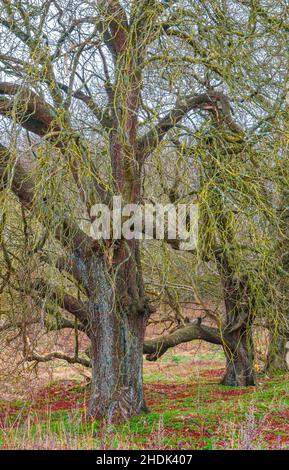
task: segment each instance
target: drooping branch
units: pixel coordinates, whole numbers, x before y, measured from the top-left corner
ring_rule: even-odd
[[[169,349],[183,343],[195,340],[204,340],[214,344],[222,345],[224,343],[217,329],[204,326],[200,327],[196,325],[190,325],[180,329],[169,335],[151,340],[144,341],[143,353],[146,355],[146,359],[150,361],[156,361]],[[87,367],[91,368],[91,363],[90,359],[75,358],[75,357],[67,355],[61,352],[52,352],[52,353],[42,356],[37,353],[30,354],[26,359],[27,361],[46,362],[56,359],[66,360],[69,363],[79,363]],[[85,352],[89,357],[90,353],[90,348]]]
[[[260,2],[255,3],[248,0],[239,0],[238,3],[245,6],[255,10],[254,13],[255,14],[261,18],[263,18],[266,22],[268,24],[273,28],[271,29],[280,29],[287,33],[289,32],[289,22],[287,21],[288,17],[287,15],[285,21],[282,17],[281,14],[276,12],[276,16],[274,16],[268,12],[267,8],[262,6]],[[284,13],[286,12],[286,4],[284,4],[285,8]]]
[[[179,329],[169,335],[154,339],[145,341],[144,343],[143,352],[146,356],[146,359],[150,361],[156,361],[169,349],[183,343],[195,340],[204,340],[211,343],[219,345],[229,344],[228,340],[224,338],[220,331],[215,328],[202,325],[190,325]],[[91,368],[91,363],[90,359],[75,358],[60,352],[52,352],[52,353],[42,356],[36,353],[31,354],[25,359],[29,361],[46,362],[55,359],[60,359],[65,360],[69,363],[78,363]],[[89,355],[91,351],[87,350],[85,354]]]
[[[93,98],[93,97],[86,94],[80,90],[75,90],[77,91],[72,92],[72,97],[79,100],[84,103],[86,104],[86,105],[93,114],[105,128],[111,128],[112,124],[108,114],[108,110],[105,109],[103,110],[99,107]],[[58,85],[60,89],[67,93],[69,92],[69,87],[63,83],[57,82]]]
[[[59,307],[62,308],[73,315],[85,326],[88,321],[88,313],[86,308],[85,303],[69,294],[64,292],[60,288],[49,283],[42,279],[38,279],[33,286],[36,291],[43,297],[49,296],[52,301],[56,302]]]
[[[12,321],[6,322],[0,325],[0,333],[6,332],[10,330],[16,329],[20,328],[19,329],[23,328],[23,326],[29,326],[33,325],[38,322],[36,322],[33,318],[33,320],[25,321],[18,322],[20,321],[14,322]]]
[[[22,205],[31,211],[35,211],[35,194],[34,190],[35,186],[33,175],[35,168],[35,163],[31,160],[27,154],[23,155],[17,158],[14,166],[12,179],[8,178],[7,166],[9,165],[9,162],[14,162],[14,159],[9,150],[0,143],[0,179],[2,187],[8,184],[13,192],[17,197]],[[64,246],[69,247],[72,251],[76,249],[84,254],[89,252],[94,249],[95,244],[94,240],[83,232],[76,224],[72,222],[68,215],[60,218],[59,223],[57,220],[57,214],[55,214],[55,236]]]
[[[74,329],[75,325],[73,321],[67,320],[69,319],[62,317],[64,316],[57,315],[57,319],[52,319],[45,317],[44,319],[39,317],[27,320],[19,321],[7,321],[0,325],[0,333],[6,332],[11,330],[20,329],[35,325],[40,324],[40,323],[44,325],[48,332],[55,331],[59,331],[65,329]],[[85,332],[86,331],[79,322],[78,325],[78,330]],[[43,305],[40,306],[43,308]]]
[[[232,339],[227,337],[226,333],[220,329],[201,324],[201,319],[199,319],[193,324],[191,323],[178,329],[167,335],[144,341],[143,354],[145,354],[148,361],[157,361],[169,349],[184,343],[196,340],[203,340],[213,344],[224,346],[233,350],[234,346],[232,343]],[[90,353],[90,348],[85,352],[89,357]]]
[[[45,136],[48,132],[53,130],[54,132],[61,131],[55,121],[56,115],[53,109],[49,104],[44,102],[37,94],[30,89],[24,86],[18,84],[6,82],[0,82],[0,114],[16,120],[23,128],[40,136],[41,137]]]
[[[17,196],[21,204],[26,208],[31,209],[33,204],[34,194],[35,188],[34,181],[32,177],[32,173],[34,165],[32,161],[27,158],[17,159],[14,166],[13,178],[8,182],[8,177],[7,166],[11,160],[10,151],[4,146],[0,142],[0,181],[1,183],[0,188],[9,184],[13,193]]]
[[[85,163],[87,159],[87,144],[74,130],[66,120],[64,128],[57,118],[57,115],[52,106],[45,102],[34,92],[28,88],[20,85],[6,82],[0,83],[0,114],[15,120],[22,127],[36,134],[41,137],[45,137],[49,142],[61,151],[65,159],[70,165],[72,175],[79,192],[80,197],[89,214],[90,207],[89,203],[84,192],[79,170],[80,163],[78,157],[80,156]],[[92,99],[81,92],[76,92],[78,97],[93,109],[94,103]],[[105,112],[102,117],[99,114],[99,119],[102,120],[102,125],[110,126],[110,122]],[[77,146],[79,153],[76,155],[69,150],[71,142]],[[95,191],[104,197],[102,188],[96,185]],[[70,89],[64,85],[61,85],[67,90]]]

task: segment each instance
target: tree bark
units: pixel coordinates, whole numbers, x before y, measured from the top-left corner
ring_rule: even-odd
[[[269,347],[265,369],[265,372],[270,375],[273,375],[277,373],[284,373],[288,371],[288,365],[286,361],[286,357],[287,349],[286,347],[287,343],[287,339],[279,335],[271,335]]]
[[[91,396],[89,407],[89,415],[96,419],[106,418],[108,422],[118,422],[147,411],[144,398],[142,375],[143,367],[143,346],[145,327],[145,318],[141,315],[137,316],[127,313],[111,311],[104,316],[97,312],[95,321],[96,331],[90,336],[91,344],[92,375]]]
[[[213,344],[222,345],[226,342],[226,344],[229,343],[229,339],[220,329],[197,323],[195,324],[189,324],[181,328],[179,328],[170,334],[157,338],[145,341],[144,346],[143,353],[146,354],[146,359],[150,361],[157,361],[169,349],[183,343],[195,340],[203,340]]]
[[[254,363],[253,344],[251,327],[247,328],[245,327],[238,330],[230,335],[231,341],[235,341],[235,348],[231,349],[227,347],[224,347],[227,362],[225,374],[221,381],[222,385],[230,386],[234,387],[239,386],[251,386],[255,385],[255,377],[253,363]]]
[[[222,283],[226,315],[224,331],[229,339],[229,344],[234,344],[233,348],[228,345],[224,344],[224,350],[227,362],[226,371],[221,384],[229,386],[250,386],[255,385],[254,362],[254,350],[252,332],[252,324],[251,305],[249,301],[249,286],[246,277],[238,277],[226,254],[222,253],[218,259],[218,265]]]
[[[130,251],[132,258],[125,262],[121,262],[125,256],[125,249],[117,249],[115,255],[114,266],[107,267],[103,261],[98,260],[90,272],[95,284],[92,298],[89,303],[89,314],[90,322],[88,333],[91,343],[91,353],[92,373],[91,396],[88,413],[91,418],[98,419],[106,418],[108,422],[118,422],[147,411],[144,398],[142,373],[143,369],[143,352],[144,338],[148,315],[148,308],[144,299],[140,276],[138,271],[136,258],[137,248],[131,244]]]

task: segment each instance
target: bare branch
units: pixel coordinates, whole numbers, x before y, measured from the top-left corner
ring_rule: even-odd
[[[9,162],[13,160],[8,149],[0,143],[0,180],[2,181],[2,185],[10,184],[13,192],[18,198],[21,204],[29,210],[35,210],[34,204],[35,200],[33,175],[34,169],[34,162],[28,158],[28,155],[23,156],[16,160],[12,179],[8,182],[7,166]],[[76,249],[84,253],[88,253],[94,250],[95,244],[94,240],[83,232],[77,225],[70,220],[69,216],[64,216],[57,223],[57,212],[55,215],[56,237],[64,246],[68,246],[72,251]]]
[[[60,131],[59,127],[55,123],[56,114],[51,106],[43,101],[37,94],[30,89],[21,85],[7,82],[0,82],[0,114],[13,119],[15,117],[18,123],[24,128],[42,137],[52,130],[55,132]],[[15,96],[14,100],[11,96]],[[55,127],[53,130],[53,122]]]
[[[57,359],[63,360],[71,364],[79,364],[86,367],[91,367],[91,362],[90,360],[79,357],[73,357],[66,354],[58,351],[55,351],[45,355],[41,355],[36,352],[31,353],[25,357],[25,360],[29,362],[33,362],[34,361],[38,363],[43,362],[48,362],[52,360]]]
[[[101,109],[97,104],[92,97],[84,93],[80,90],[75,90],[77,91],[72,92],[72,97],[81,101],[86,104],[86,105],[94,115],[105,128],[111,128],[112,125],[111,120],[108,115],[108,111],[106,109],[102,110]],[[66,93],[70,92],[69,91],[69,87],[63,83],[57,82],[58,85],[60,89],[61,89]]]
[[[34,165],[32,161],[27,159],[20,159],[16,160],[15,164],[13,177],[10,183],[8,180],[7,166],[11,158],[10,151],[4,146],[0,143],[0,176],[1,186],[8,184],[10,184],[13,192],[18,198],[22,205],[27,208],[31,209],[33,204],[35,186],[34,188],[34,181],[32,177],[33,169]]]
[[[81,300],[77,299],[71,295],[64,292],[59,288],[49,283],[42,279],[38,279],[33,286],[36,291],[44,298],[48,296],[51,300],[56,302],[58,306],[62,308],[73,315],[84,325],[86,325],[88,321],[88,312],[85,305]]]
[[[230,345],[230,340],[219,329],[199,324],[190,324],[190,325],[180,328],[172,333],[155,339],[145,341],[143,352],[147,355],[146,360],[155,361],[163,355],[169,349],[183,343],[195,340],[204,340],[211,343],[221,345]]]
[[[195,109],[205,110],[215,113],[222,113],[224,120],[232,131],[243,135],[243,131],[239,125],[234,121],[231,115],[229,100],[227,96],[220,92],[210,92],[192,96],[184,97],[177,100],[175,107],[164,116],[155,127],[144,136],[143,136],[139,142],[139,157],[141,161],[156,148],[160,141],[163,139],[167,132],[177,125],[189,112]]]

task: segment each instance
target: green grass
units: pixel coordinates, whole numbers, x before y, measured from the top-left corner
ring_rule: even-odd
[[[214,449],[271,448],[289,448],[289,397],[288,376],[278,376],[269,380],[259,376],[259,386],[246,388],[232,388],[219,385],[215,370],[209,368],[208,355],[197,356],[197,367],[189,356],[173,355],[159,364],[145,368],[146,398],[151,410],[150,414],[135,418],[128,422],[117,426],[109,426],[99,422],[86,421],[86,403],[89,392],[88,388],[78,384],[68,390],[57,384],[47,390],[47,394],[28,402],[18,401],[9,403],[10,411],[7,411],[7,403],[2,400],[0,404],[0,412],[2,427],[0,431],[0,444],[2,448],[34,448],[129,449],[147,448],[154,449]],[[170,375],[165,371],[171,367]],[[223,372],[219,369],[219,376]]]

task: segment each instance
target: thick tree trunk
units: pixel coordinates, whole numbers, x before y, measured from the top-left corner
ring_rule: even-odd
[[[147,410],[144,399],[142,375],[143,363],[143,346],[145,327],[145,317],[141,315],[131,315],[112,311],[105,316],[99,315],[95,323],[97,327],[91,338],[92,384],[89,412],[90,416],[97,419],[105,418],[110,422],[122,421]]]
[[[252,332],[251,303],[249,301],[249,286],[245,277],[239,279],[225,252],[218,258],[219,270],[222,281],[225,307],[226,309],[226,318],[224,331],[229,339],[230,347],[224,344],[224,350],[227,362],[226,372],[220,384],[230,386],[248,386],[255,385],[254,368],[254,350]]]
[[[253,345],[251,328],[248,329],[244,328],[235,332],[230,335],[232,341],[237,346],[233,349],[224,348],[227,362],[226,371],[224,376],[221,381],[221,385],[232,386],[250,386],[255,385],[254,362]]]
[[[94,289],[91,288],[92,298],[89,303],[90,323],[88,333],[91,343],[92,383],[91,396],[88,413],[91,418],[98,419],[106,418],[108,422],[118,422],[147,411],[144,399],[142,378],[144,337],[148,315],[148,308],[143,295],[142,280],[137,265],[138,248],[131,243],[130,249],[133,255],[130,260],[122,263],[127,255],[122,246],[115,254],[114,263],[108,266],[103,262],[97,261],[90,274],[94,281]]]
[[[265,369],[265,372],[270,375],[278,373],[283,373],[288,371],[288,365],[286,361],[287,347],[286,349],[287,342],[286,338],[279,335],[272,335],[270,342],[269,347]]]

